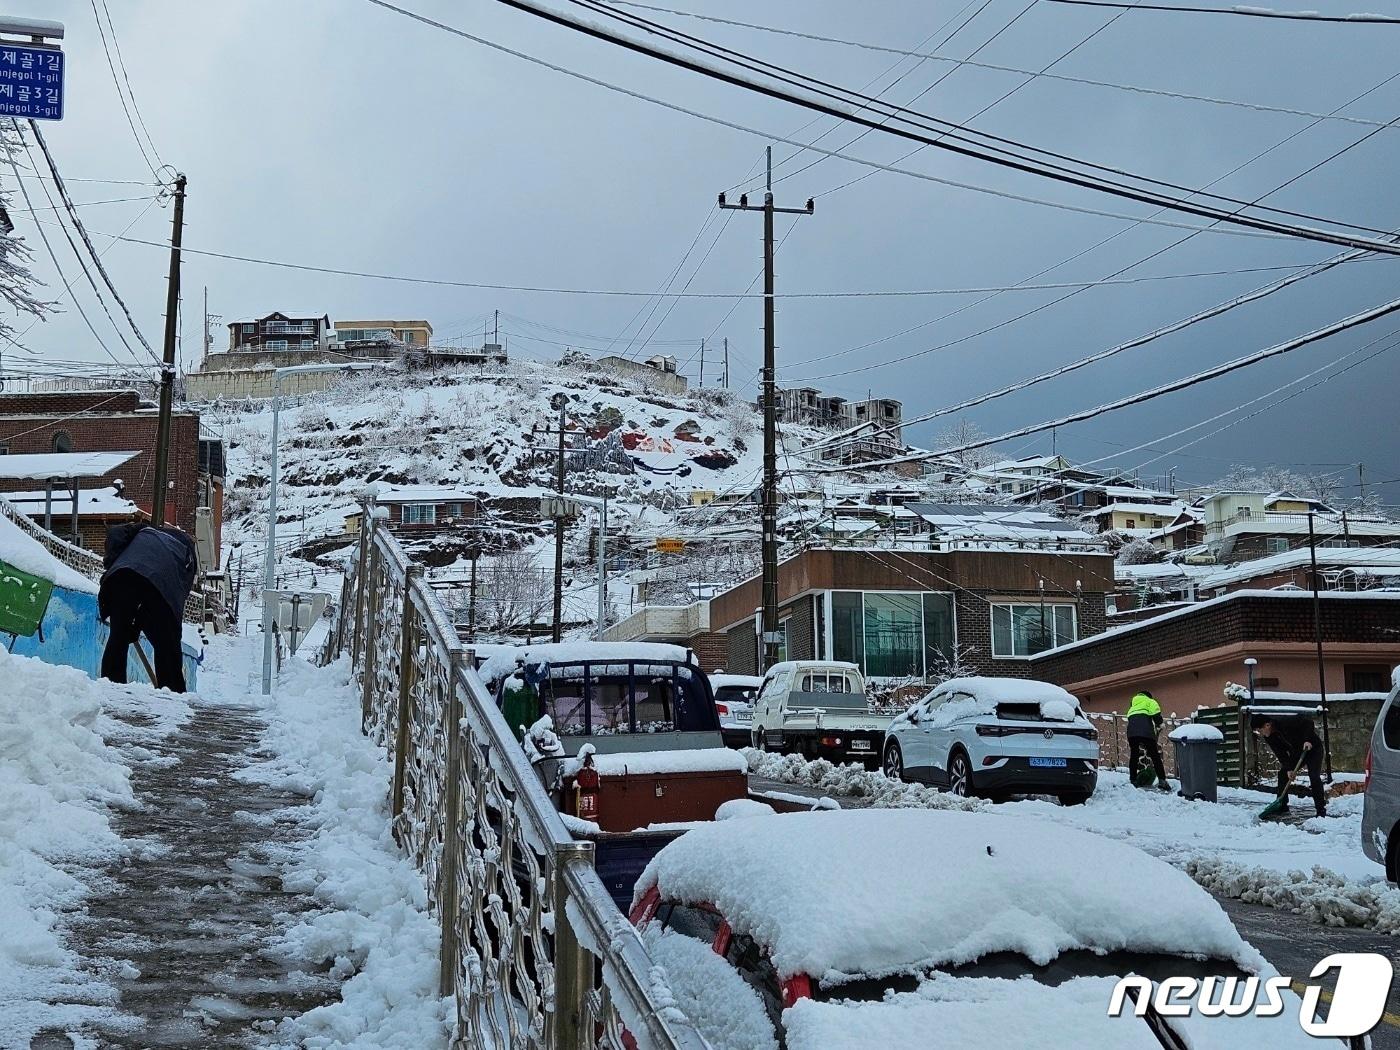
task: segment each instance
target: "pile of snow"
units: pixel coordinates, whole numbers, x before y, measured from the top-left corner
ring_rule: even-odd
[[[881,808],[917,808],[947,810],[975,810],[985,808],[989,804],[977,799],[967,799],[920,785],[891,780],[882,773],[868,770],[856,764],[836,765],[825,759],[808,760],[798,755],[778,755],[744,747],[739,753],[746,759],[751,776],[758,776],[784,783],[813,787],[832,797],[869,799],[869,806]]]
[[[644,751],[609,754],[596,754],[592,744],[584,744],[577,757],[566,760],[563,771],[566,776],[575,776],[582,767],[585,756],[590,756],[600,776],[651,775],[684,773],[747,772],[749,768],[744,756],[736,751],[725,748]]]
[[[1352,880],[1319,866],[1306,873],[1301,871],[1281,872],[1261,867],[1250,867],[1218,856],[1194,858],[1185,864],[1185,871],[1202,886],[1220,895],[1299,914],[1323,925],[1338,927],[1359,927],[1390,934],[1400,931],[1400,891],[1381,880],[1365,883]]]
[[[99,976],[83,971],[79,957],[66,946],[62,929],[64,914],[81,907],[89,892],[85,883],[98,869],[126,855],[126,847],[111,828],[110,810],[137,805],[121,755],[103,741],[103,702],[121,688],[92,680],[79,671],[9,654],[0,646],[0,676],[7,682],[0,708],[0,928],[0,1046],[28,1047],[33,1034],[45,1028],[77,1030],[93,1018],[115,1016],[116,990]],[[155,698],[152,690],[133,689]]]
[[[77,572],[56,558],[39,542],[4,515],[0,515],[0,561],[28,574],[51,582],[57,586],[84,593],[96,593],[98,589],[96,582]]]
[[[691,1022],[713,1050],[778,1050],[773,1027],[759,994],[725,958],[715,953],[711,945],[681,933],[663,929],[653,922],[643,934],[643,939],[654,961],[665,970],[671,1001]]]
[[[1214,726],[1202,723],[1186,723],[1179,726],[1169,734],[1169,738],[1174,741],[1185,741],[1223,743],[1224,735],[1220,729]]]
[[[333,975],[344,979],[340,1000],[279,1024],[276,1035],[290,1045],[327,1049],[363,1046],[446,1047],[451,1028],[452,1000],[438,997],[439,927],[429,911],[423,877],[392,839],[386,794],[393,772],[384,752],[361,733],[359,693],[351,684],[346,663],[318,669],[294,658],[285,668],[277,691],[263,712],[269,727],[262,744],[273,757],[241,770],[238,779],[289,789],[313,798],[312,804],[290,811],[307,824],[307,834],[287,846],[279,858],[287,890],[312,894],[322,907],[282,934],[272,949],[311,966],[331,961]],[[216,639],[217,657],[201,681],[206,697],[246,702],[248,669],[257,659],[255,639]]]
[[[723,803],[717,808],[714,820],[743,819],[755,817],[773,816],[775,812],[771,806],[757,800],[748,798],[736,798]]]
[[[1125,950],[1226,959],[1254,973],[1267,967],[1261,955],[1242,939],[1218,904],[1185,874],[1128,845],[1037,821],[992,814],[869,809],[789,814],[775,820],[729,820],[698,827],[664,847],[636,883],[637,900],[655,885],[664,899],[712,903],[738,933],[748,934],[769,950],[780,979],[803,973],[840,983],[840,975],[877,975],[968,963],[993,952],[1014,952],[1041,966],[1070,950],[1110,951]],[[940,884],[957,887],[957,893],[929,893],[932,862]],[[1112,872],[1111,879],[1085,879],[1085,871]]]

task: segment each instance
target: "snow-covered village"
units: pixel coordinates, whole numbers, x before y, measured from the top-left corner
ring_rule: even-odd
[[[1400,16],[1322,0],[1308,12],[1179,0],[985,0],[644,4],[628,0],[14,1],[0,15],[0,674],[0,1019],[0,1050],[204,1048],[482,1050],[1278,1050],[1400,1050],[1400,447],[1395,281]]]

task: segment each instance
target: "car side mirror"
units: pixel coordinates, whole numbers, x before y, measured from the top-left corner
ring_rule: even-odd
[[[912,724],[917,724],[920,720],[920,715],[917,709],[911,709],[907,714],[908,721]]]

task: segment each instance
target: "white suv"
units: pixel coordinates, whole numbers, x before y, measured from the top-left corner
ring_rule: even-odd
[[[895,719],[887,731],[883,753],[883,770],[892,779],[921,781],[964,796],[979,795],[996,798],[1017,794],[1053,794],[1066,806],[1085,802],[1095,789],[1099,753],[1096,733],[1071,694],[1048,683],[1006,678],[959,678],[943,683]]]

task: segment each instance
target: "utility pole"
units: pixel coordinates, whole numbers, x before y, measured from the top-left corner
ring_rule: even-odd
[[[738,205],[729,205],[723,192],[718,197],[719,208],[731,210],[762,211],[764,243],[764,356],[762,375],[762,392],[764,420],[763,476],[761,490],[762,536],[762,595],[761,672],[776,664],[780,633],[778,629],[778,553],[776,527],[778,490],[777,479],[775,357],[774,215],[779,212],[789,214],[813,214],[815,201],[810,197],[803,209],[775,207],[772,190],[771,145],[767,149],[766,184],[763,205],[749,205],[747,194],[741,195]]]
[[[499,309],[494,310],[493,335],[492,343],[499,344]]]
[[[180,273],[182,234],[186,179],[183,174],[177,174],[175,182],[173,225],[169,268],[161,381],[152,508],[152,522],[158,527],[165,524],[166,498],[167,488],[177,328],[180,296]]]
[[[561,642],[562,618],[562,583],[565,519],[561,516],[555,516],[555,543],[552,642]],[[565,489],[565,437],[567,398],[561,394],[555,396],[559,413],[557,481],[557,491],[562,497]]]
[[[699,374],[699,386],[703,389],[704,381],[705,347],[705,339],[702,337],[699,350],[700,363]]]
[[[1325,674],[1325,669],[1320,611],[1319,575],[1317,566],[1314,512],[1309,511],[1307,515],[1310,558],[1312,599],[1320,707],[1323,722],[1324,756],[1327,777],[1330,782],[1332,774]]]
[[[725,389],[729,389],[729,365],[728,340],[726,335],[723,340],[723,384]]]
[[[1365,488],[1364,463],[1357,463],[1358,473],[1359,499],[1364,501],[1365,497]]]
[[[595,639],[602,642],[605,629],[606,605],[607,539],[609,489],[604,485],[599,518],[597,557],[598,582],[597,595],[598,606]]]

